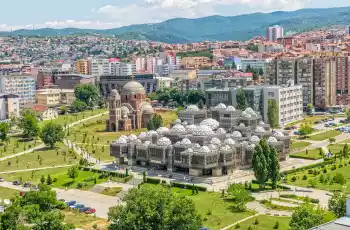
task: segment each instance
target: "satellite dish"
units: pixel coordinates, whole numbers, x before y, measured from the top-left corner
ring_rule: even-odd
[[[7,199],[5,199],[4,202],[6,205],[10,205],[11,203],[11,201]]]

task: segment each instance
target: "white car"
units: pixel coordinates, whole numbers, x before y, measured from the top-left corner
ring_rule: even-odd
[[[0,178],[0,182],[4,182],[5,181],[4,178]]]

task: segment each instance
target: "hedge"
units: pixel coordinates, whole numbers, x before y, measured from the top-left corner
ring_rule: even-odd
[[[147,177],[146,183],[153,184],[160,184],[161,180],[160,179]]]
[[[171,187],[175,187],[182,188],[192,189],[192,187],[197,188],[199,192],[200,191],[207,191],[207,187],[190,184],[186,184],[177,182],[170,182]]]
[[[311,169],[324,166],[335,163],[335,160],[333,159],[329,159],[331,160],[326,160],[322,162],[305,166],[299,168],[283,171],[285,172],[281,172],[281,174],[285,175],[298,172],[303,171],[310,169]]]
[[[102,170],[93,168],[83,167],[81,166],[79,169],[83,171],[88,171],[101,174],[107,174],[111,176],[120,178],[124,178],[124,182],[126,182],[132,179],[134,177],[131,175],[126,176],[126,174],[117,172],[111,171]]]
[[[302,156],[290,154],[289,157],[292,158],[306,159],[309,160],[317,160],[323,158],[320,156],[321,157],[316,157]]]
[[[286,186],[281,185],[277,185],[277,189],[278,188],[285,190],[291,190],[291,188]],[[256,180],[252,180],[252,183],[254,184],[258,184],[260,183]],[[272,187],[272,183],[270,182],[266,182],[265,185],[270,186]]]

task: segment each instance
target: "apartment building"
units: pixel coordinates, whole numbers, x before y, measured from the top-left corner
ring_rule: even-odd
[[[287,59],[278,59],[276,63],[276,72],[277,70],[276,81],[277,85],[284,85],[288,84],[289,81],[291,81],[295,82],[295,59],[291,59],[285,58]]]
[[[126,76],[136,74],[136,64],[129,63],[115,62],[114,63],[110,63],[110,70],[109,74],[114,75],[122,76]]]
[[[77,73],[88,75],[91,75],[91,60],[77,60],[75,63],[75,69]]]
[[[283,38],[284,32],[284,31],[283,27],[277,25],[267,28],[267,32],[266,36],[269,41],[277,41],[277,39],[282,38]]]
[[[197,74],[196,70],[192,69],[187,69],[189,70],[173,70],[169,73],[169,77],[175,80],[181,80],[185,79],[187,80],[192,79],[192,80],[197,78]]]
[[[336,87],[337,83],[336,78],[337,73],[336,69],[337,65],[335,58],[331,57],[325,58],[315,58],[314,61],[314,106],[318,108],[325,109],[336,105]]]
[[[54,77],[54,84],[58,86],[58,88],[63,89],[74,89],[76,85],[81,84],[95,84],[95,79],[94,77],[90,75],[76,74],[59,74]]]
[[[202,67],[208,67],[212,66],[212,60],[208,57],[185,57],[181,59],[181,66],[182,66],[187,69],[192,69],[190,68],[199,69]]]
[[[0,92],[6,94],[14,94],[19,96],[19,100],[20,106],[21,107],[26,104],[35,103],[35,97],[36,85],[34,77],[30,76],[17,74],[12,74],[14,75],[10,75],[0,76]]]
[[[43,89],[37,90],[36,95],[36,103],[41,105],[52,106],[64,104],[64,105],[68,105],[72,104],[75,99],[74,90],[75,89],[63,89],[53,88],[49,88],[47,89]]]
[[[11,117],[17,117],[17,119],[20,115],[20,104],[19,97],[18,95],[10,94],[0,94],[0,120],[5,120],[13,118]]]
[[[337,105],[346,105],[350,103],[350,58],[347,56],[336,57],[336,89],[337,95],[336,102],[337,100]]]
[[[110,74],[110,63],[109,59],[105,58],[93,58],[91,61],[91,75],[95,77],[97,81],[99,80],[99,76],[103,75]]]
[[[303,88],[303,106],[306,108],[309,103],[313,104],[314,102],[314,90],[313,83],[314,79],[313,74],[314,74],[313,63],[313,58],[312,58],[304,57],[306,58],[302,58],[296,59],[296,82],[297,84],[302,86]]]
[[[245,71],[249,65],[251,68],[258,69],[263,69],[264,73],[266,72],[266,68],[268,64],[271,60],[269,59],[242,59],[241,62],[241,70]]]

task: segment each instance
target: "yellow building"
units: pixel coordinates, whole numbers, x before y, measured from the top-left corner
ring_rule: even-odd
[[[200,69],[201,67],[205,67],[212,66],[212,60],[208,57],[185,57],[181,59],[181,63],[187,70],[187,68],[191,68]]]
[[[62,104],[67,104],[67,105],[71,104],[75,100],[74,91],[73,89],[55,89],[49,88],[51,89],[41,89],[36,91],[36,103],[42,105],[52,106]]]
[[[184,70],[173,70],[169,73],[169,77],[175,80],[192,80],[197,79],[197,73],[195,69],[186,69]]]
[[[77,73],[88,75],[91,75],[91,64],[89,60],[85,60],[81,59],[83,60],[79,60],[75,62],[75,68]]]

